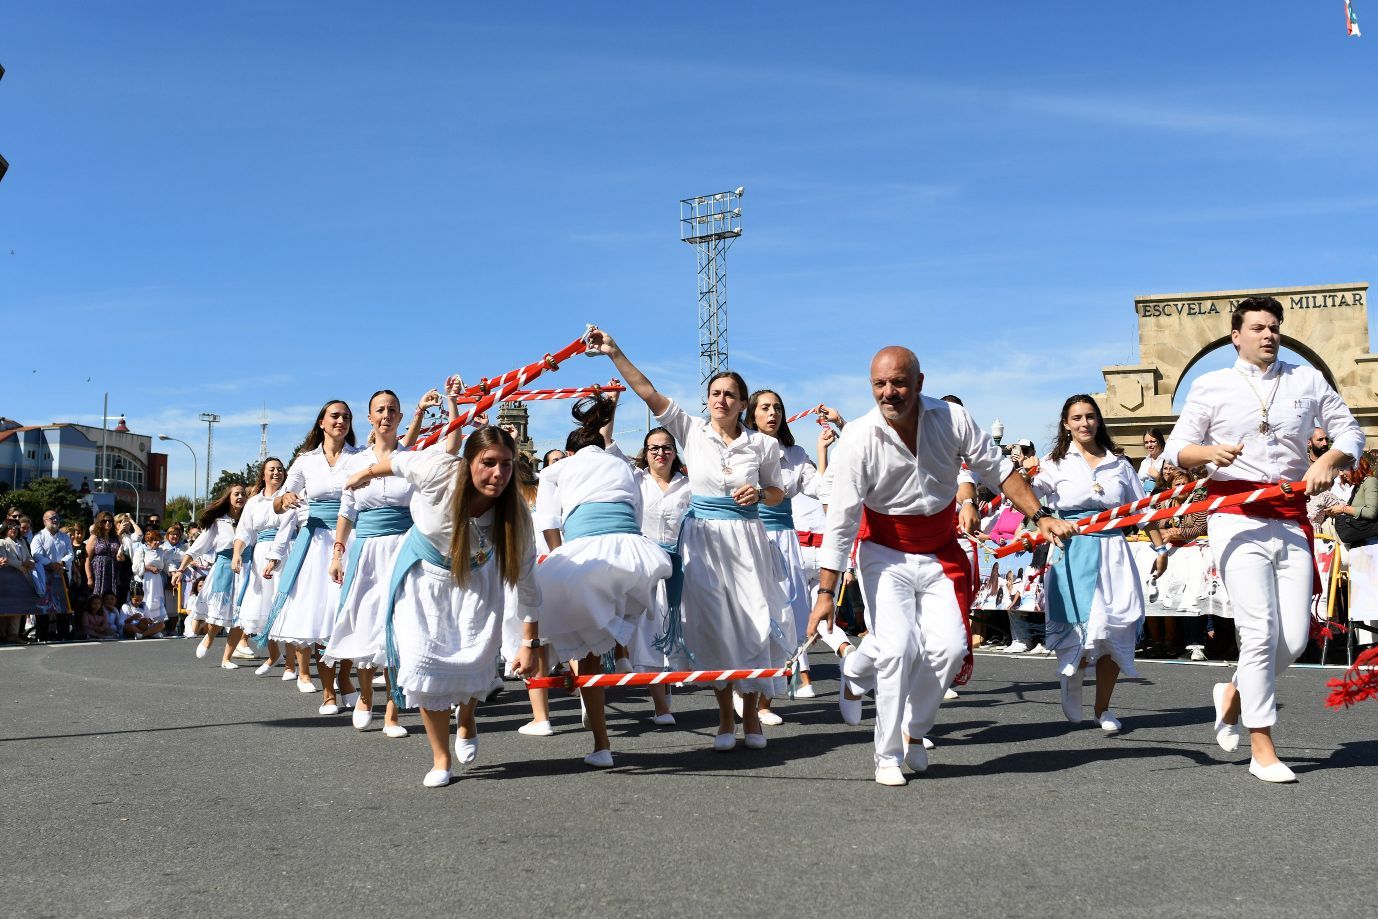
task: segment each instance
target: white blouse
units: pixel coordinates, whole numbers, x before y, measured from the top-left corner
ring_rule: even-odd
[[[341,507],[340,515],[353,523],[357,522],[358,512],[385,507],[404,507],[409,505],[414,489],[406,480],[396,475],[372,478],[364,488],[353,490],[344,490],[340,499]],[[369,467],[375,462],[376,457],[371,447],[367,447],[342,459],[336,465],[341,467],[346,481],[356,473]],[[398,456],[395,450],[391,458]]]
[[[201,531],[194,543],[186,551],[205,565],[212,564],[217,553],[233,546],[236,533],[236,524],[229,516],[221,516],[209,527]]]
[[[692,496],[689,479],[683,472],[676,472],[667,486],[663,491],[658,481],[650,472],[639,467],[614,442],[606,452],[617,456],[628,463],[640,493],[641,499],[640,521],[643,535],[662,546],[677,545],[682,522],[689,509]]]
[[[256,546],[258,532],[271,529],[278,530],[286,527],[295,511],[289,509],[280,514],[273,511],[273,500],[281,491],[270,493],[261,492],[248,498],[236,529],[235,538],[247,547]]]
[[[673,400],[669,400],[665,410],[656,419],[669,430],[680,446],[680,457],[687,467],[692,494],[708,496],[729,496],[744,484],[764,488],[785,486],[781,470],[781,450],[775,438],[743,428],[739,436],[729,444],[704,419],[688,415]]]
[[[343,487],[349,476],[347,460],[362,449],[345,445],[333,468],[327,463],[323,449],[319,447],[296,458],[288,470],[283,487],[284,491],[301,495],[312,501],[341,501]]]
[[[542,470],[539,475],[540,482],[533,519],[539,530],[560,529],[571,512],[582,504],[592,502],[617,502],[631,505],[639,520],[642,508],[641,494],[624,458],[611,451],[591,445]]]
[[[1145,497],[1142,484],[1131,462],[1126,458],[1108,453],[1092,468],[1074,445],[1060,462],[1045,457],[1041,460],[1038,474],[1031,481],[1034,492],[1041,499],[1045,499],[1050,508],[1061,511],[1091,508],[1110,508]]]

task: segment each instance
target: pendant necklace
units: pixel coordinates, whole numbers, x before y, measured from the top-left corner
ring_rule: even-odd
[[[1261,419],[1257,429],[1260,434],[1268,434],[1273,429],[1269,421],[1269,411],[1277,393],[1281,378],[1280,374],[1276,375],[1270,392],[1266,401],[1247,375],[1235,368],[1236,372],[1243,378],[1260,403]]]
[[[471,569],[476,569],[485,564],[489,557],[489,543],[478,526],[471,517],[469,523],[472,535],[476,538],[478,545],[476,550],[471,553]]]

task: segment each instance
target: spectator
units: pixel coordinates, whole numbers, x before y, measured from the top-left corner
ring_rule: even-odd
[[[115,531],[114,517],[108,512],[100,512],[92,525],[92,535],[87,539],[85,548],[87,556],[86,575],[93,596],[99,596],[107,592],[114,592],[118,589],[117,568],[117,560],[120,549],[120,543]]]
[[[41,598],[36,619],[36,633],[39,641],[50,641],[50,626],[56,624],[55,636],[59,640],[66,639],[70,631],[71,609],[67,582],[74,556],[72,543],[66,533],[61,530],[61,518],[56,510],[47,510],[44,515],[44,528],[29,542],[37,568],[37,580]]]
[[[557,462],[565,457],[565,453],[558,449],[553,449],[545,452],[542,462],[542,469],[546,468]]]
[[[36,611],[40,597],[33,575],[36,565],[32,558],[28,543],[22,538],[19,520],[15,517],[8,517],[5,522],[0,542],[0,643],[18,643],[22,642],[24,618]]]
[[[1161,458],[1166,442],[1166,436],[1160,428],[1154,427],[1144,433],[1143,444],[1146,456],[1139,466],[1138,475],[1142,483],[1145,493],[1151,493],[1160,476],[1163,465]]]
[[[116,596],[121,602],[128,597],[133,580],[133,572],[132,567],[134,550],[142,541],[142,532],[129,514],[125,513],[115,517],[116,538],[121,542],[117,555],[117,583]]]
[[[1347,548],[1353,548],[1378,544],[1378,451],[1368,450],[1360,457],[1355,469],[1344,476],[1348,483],[1355,486],[1354,494],[1349,504],[1337,504],[1325,509],[1327,515],[1333,517],[1336,533]]]
[[[73,558],[70,568],[69,591],[69,603],[72,611],[71,630],[71,638],[75,639],[84,638],[84,616],[85,600],[90,591],[90,585],[87,579],[86,526],[78,523],[74,523],[66,527],[65,531],[73,547]]]
[[[125,637],[140,639],[158,635],[166,625],[166,615],[160,611],[152,611],[144,604],[144,595],[136,585],[131,594],[130,600],[121,610],[122,632]],[[150,527],[145,534],[157,532]]]
[[[83,616],[83,632],[89,639],[103,641],[118,638],[118,633],[106,613],[101,595],[93,594],[87,598],[86,610]],[[113,594],[107,595],[113,598]]]
[[[1034,641],[1032,627],[1021,611],[1023,603],[1023,569],[1016,572],[1012,570],[1007,572],[1004,587],[1005,607],[1008,615],[1012,640],[1003,653],[1016,654],[1026,653],[1032,650]]]

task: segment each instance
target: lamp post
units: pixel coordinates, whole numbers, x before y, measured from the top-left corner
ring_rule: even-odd
[[[1005,427],[998,417],[997,417],[990,429],[991,436],[997,446],[1001,444],[1001,441],[1005,432]]]
[[[113,483],[114,485],[127,487],[134,494],[135,500],[136,510],[134,518],[137,522],[141,517],[141,503],[138,489],[131,483],[127,481],[118,479],[108,479],[107,484]]]
[[[199,420],[207,423],[208,428],[207,457],[205,467],[205,488],[203,493],[208,504],[210,500],[209,492],[211,485],[211,475],[213,444],[213,424],[222,420],[218,414],[205,412],[198,415]]]
[[[197,456],[193,448],[185,441],[166,435],[160,434],[157,438],[161,441],[171,441],[179,443],[186,447],[192,455],[193,463],[192,494],[191,519],[196,520],[196,485],[198,464],[197,463]]]

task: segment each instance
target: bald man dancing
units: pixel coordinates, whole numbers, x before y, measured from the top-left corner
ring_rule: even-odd
[[[907,348],[891,346],[878,351],[869,368],[876,408],[845,427],[829,468],[834,477],[822,548],[819,552],[820,586],[808,628],[842,656],[844,706],[848,692],[875,688],[875,779],[884,786],[906,785],[901,760],[920,773],[928,767],[921,739],[933,725],[942,696],[970,653],[963,617],[975,590],[970,560],[957,543],[955,499],[963,460],[983,480],[998,483],[1015,508],[1034,520],[1042,533],[1059,546],[1076,528],[1042,509],[1028,484],[963,407],[921,395],[923,377],[917,356]],[[842,631],[833,629],[836,586],[859,528],[858,568],[873,626],[857,648],[848,648]]]

